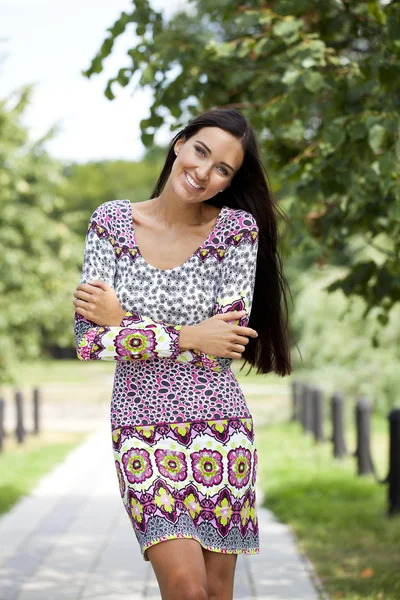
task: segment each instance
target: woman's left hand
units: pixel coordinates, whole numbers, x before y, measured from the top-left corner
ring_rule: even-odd
[[[98,325],[103,326],[119,326],[126,312],[120,305],[119,301],[113,288],[100,279],[83,284],[78,285],[74,294],[75,299],[73,301],[77,313]]]

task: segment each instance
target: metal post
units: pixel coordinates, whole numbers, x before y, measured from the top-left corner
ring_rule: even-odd
[[[347,450],[344,437],[344,398],[342,394],[337,393],[333,395],[331,402],[332,418],[333,435],[332,439],[333,443],[333,453],[335,458],[341,458],[347,455]]]
[[[370,446],[371,435],[370,430],[371,404],[366,399],[362,398],[357,401],[356,408],[357,445],[355,455],[357,459],[358,473],[360,475],[374,473],[374,469],[372,461]]]
[[[23,400],[21,392],[16,392],[15,396],[16,410],[16,435],[18,443],[21,444],[24,442],[25,432],[23,424]]]
[[[33,394],[33,416],[34,426],[33,433],[38,435],[39,431],[39,389],[35,388]]]
[[[3,398],[0,398],[0,453],[3,449],[4,429],[4,411],[5,403]]]
[[[301,416],[300,412],[301,410],[301,390],[302,386],[300,382],[294,380],[291,385],[292,391],[292,412],[291,421],[301,421]]]
[[[324,403],[323,394],[320,389],[316,388],[312,390],[312,431],[314,435],[315,441],[318,443],[324,441],[323,423],[324,415]]]
[[[389,476],[388,497],[389,505],[388,512],[390,516],[400,512],[400,409],[393,409],[388,416],[389,421],[390,437],[389,462]]]
[[[304,397],[304,428],[305,432],[312,432],[313,420],[313,388],[308,385],[305,390]]]
[[[307,388],[305,384],[300,384],[299,397],[299,421],[303,428],[304,430],[305,424],[305,408],[306,400]]]

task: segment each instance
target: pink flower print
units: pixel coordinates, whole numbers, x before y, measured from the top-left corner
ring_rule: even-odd
[[[218,485],[222,480],[223,473],[222,456],[219,452],[206,449],[200,450],[202,451],[192,453],[191,457],[193,474],[195,480],[199,483],[201,483],[207,487],[210,487],[214,485]]]
[[[125,473],[129,482],[132,483],[140,483],[152,476],[153,472],[149,454],[145,449],[134,448],[127,451],[122,457],[122,461]]]
[[[226,498],[222,498],[215,508],[215,512],[217,520],[222,524],[220,525],[226,526],[228,523],[232,515],[232,508],[230,504],[228,499]]]
[[[139,501],[135,498],[131,496],[130,503],[130,509],[132,517],[139,523],[141,523],[143,519],[143,507]]]
[[[187,475],[187,466],[184,453],[176,451],[156,449],[155,454],[155,458],[157,466],[161,475],[174,481],[184,481]]]
[[[195,496],[194,494],[190,494],[184,499],[184,504],[190,515],[192,519],[196,518],[200,512],[201,508],[198,500]]]
[[[120,493],[121,497],[123,497],[125,493],[126,486],[124,478],[122,472],[120,464],[117,460],[115,463],[117,474],[119,485]]]
[[[228,480],[231,485],[237,488],[241,488],[247,485],[250,477],[251,467],[251,456],[250,451],[240,446],[239,448],[232,450],[228,453]]]
[[[141,329],[123,328],[116,337],[114,342],[117,355],[129,360],[132,358],[141,359],[143,360],[151,357],[154,353],[156,345],[155,333],[150,329]]]
[[[175,500],[173,497],[164,487],[160,486],[155,494],[154,501],[157,506],[168,513],[172,513],[174,510]]]
[[[251,514],[251,509],[250,505],[249,500],[247,497],[245,501],[243,504],[240,514],[242,528],[244,528],[248,522],[250,518]]]

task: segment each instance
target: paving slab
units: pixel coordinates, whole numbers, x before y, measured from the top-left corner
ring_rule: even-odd
[[[135,535],[120,498],[111,445],[111,437],[108,427],[103,427],[87,437],[84,443],[70,453],[63,462],[44,478],[30,496],[21,500],[11,511],[0,519],[0,600],[122,600],[161,600],[156,579],[150,563],[143,561]],[[295,541],[289,529],[277,521],[271,513],[259,505],[260,539],[261,551],[259,555],[238,557],[234,596],[235,600],[315,600],[319,597],[305,562],[298,554]]]

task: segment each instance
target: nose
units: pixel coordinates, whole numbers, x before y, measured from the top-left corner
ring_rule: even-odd
[[[196,175],[199,180],[203,182],[207,180],[209,176],[211,165],[207,164],[202,164],[196,168]]]

